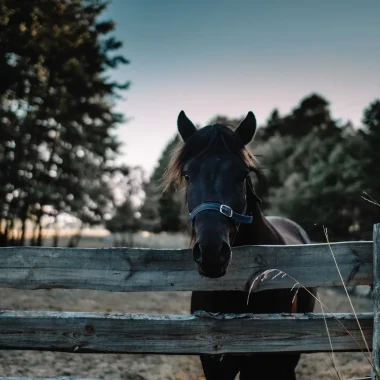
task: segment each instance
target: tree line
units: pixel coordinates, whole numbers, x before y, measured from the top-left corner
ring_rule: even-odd
[[[114,111],[113,106],[123,90],[128,88],[129,82],[120,83],[109,78],[109,71],[129,62],[117,52],[123,44],[112,36],[115,25],[113,21],[99,21],[99,17],[106,8],[107,2],[96,0],[32,0],[0,0],[0,137],[0,245],[24,244],[41,245],[44,225],[43,220],[50,220],[53,226],[61,214],[69,214],[81,221],[82,226],[98,224],[113,215],[117,201],[113,190],[115,183],[124,183],[125,193],[122,199],[126,200],[134,187],[131,183],[130,168],[114,164],[121,145],[116,135],[116,127],[124,121],[124,116]],[[29,223],[34,231],[30,241],[26,241],[26,230]]]
[[[189,226],[183,191],[171,188],[162,193],[160,182],[179,137],[175,136],[167,145],[149,181],[144,182],[141,169],[115,164],[122,144],[117,137],[117,127],[125,121],[124,116],[114,111],[114,105],[130,82],[120,83],[108,77],[111,71],[129,62],[117,52],[123,44],[111,35],[116,26],[113,21],[99,20],[108,3],[100,0],[17,0],[0,0],[0,245],[41,245],[47,222],[54,228],[58,228],[60,215],[70,215],[80,221],[78,234],[70,240],[69,245],[77,244],[82,227],[103,224],[113,233],[144,229],[150,231],[189,231]],[[274,109],[265,124],[259,128],[254,142],[248,147],[258,159],[269,185],[261,191],[264,213],[287,216],[305,227],[315,241],[324,239],[322,226],[328,227],[332,240],[371,239],[373,223],[379,222],[380,208],[364,200],[361,196],[363,191],[380,201],[380,100],[373,101],[363,112],[362,126],[355,126],[332,119],[328,101],[319,94],[310,94],[284,116]],[[210,124],[219,122],[235,128],[241,120],[219,115],[210,120]],[[144,203],[138,209],[132,198],[143,191],[146,195]],[[27,239],[27,228],[32,229],[31,238]],[[58,233],[53,244],[58,244]]]
[[[267,185],[265,189],[257,189],[264,201],[262,206],[263,212],[267,215],[280,215],[293,219],[304,227],[314,241],[325,241],[324,226],[329,232],[330,240],[350,240],[371,239],[373,224],[380,221],[380,207],[363,199],[362,192],[376,200],[380,201],[380,100],[373,101],[363,112],[362,126],[353,126],[350,122],[344,123],[332,118],[328,101],[318,93],[306,96],[288,115],[281,115],[277,109],[273,110],[265,124],[260,127],[249,149],[255,155],[266,178]],[[146,186],[147,197],[142,209],[141,225],[145,228],[154,231],[184,231],[188,229],[187,211],[183,203],[183,194],[172,188],[162,194],[160,187],[160,179],[167,165],[172,152],[178,141],[176,136],[167,146],[154,172]],[[240,123],[241,119],[231,119],[226,116],[220,115],[212,119],[209,124],[220,123],[235,127]]]

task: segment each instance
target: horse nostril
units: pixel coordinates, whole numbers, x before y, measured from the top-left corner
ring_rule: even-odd
[[[226,243],[223,243],[220,253],[220,263],[223,267],[224,266],[230,261],[231,257],[231,250],[230,245],[225,242]]]
[[[199,243],[196,243],[193,248],[193,258],[195,262],[199,265],[203,264],[202,263],[202,255]]]
[[[195,243],[193,250],[193,258],[197,265],[201,267],[211,268],[215,269],[219,267],[226,267],[231,259],[231,250],[230,246],[227,242],[223,242],[220,247],[214,246],[204,246],[199,243]]]

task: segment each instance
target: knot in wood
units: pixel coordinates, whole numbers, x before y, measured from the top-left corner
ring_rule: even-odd
[[[267,263],[263,256],[261,254],[257,254],[254,259],[255,263],[256,263],[260,265],[266,265]]]
[[[221,344],[217,344],[214,346],[214,350],[217,351],[219,351],[221,349],[222,345]]]
[[[84,329],[84,335],[87,336],[93,335],[95,331],[94,327],[91,325],[86,325]]]

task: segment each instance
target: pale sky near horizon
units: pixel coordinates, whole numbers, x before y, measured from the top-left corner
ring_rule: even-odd
[[[244,115],[250,110],[254,111],[259,124],[263,124],[275,106],[283,114],[288,113],[303,97],[315,91],[330,100],[333,117],[361,125],[362,110],[376,98],[380,98],[380,0],[332,0],[307,1],[291,0],[286,1],[212,0],[113,0],[103,17],[117,21],[115,36],[125,44],[120,52],[132,62],[110,73],[118,81],[132,81],[130,89],[123,94],[124,100],[118,102],[116,108],[130,120],[119,128],[119,137],[124,144],[122,161],[130,165],[141,165],[147,174],[151,173],[169,139],[175,135],[177,115],[182,108],[195,123],[204,125],[218,113],[234,118]]]

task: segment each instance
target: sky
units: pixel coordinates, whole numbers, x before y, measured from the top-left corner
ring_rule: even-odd
[[[305,1],[295,0],[191,0],[113,0],[103,16],[118,23],[114,35],[124,43],[119,51],[131,62],[108,74],[119,82],[132,81],[129,90],[123,93],[123,100],[117,101],[116,110],[125,114],[128,121],[119,127],[119,137],[124,144],[122,162],[134,166],[141,166],[150,175],[168,141],[175,136],[178,113],[183,110],[194,123],[204,126],[214,115],[221,114],[233,118],[241,117],[250,110],[255,113],[259,125],[264,124],[270,113],[276,106],[282,115],[287,113],[307,95],[316,92],[330,100],[332,116],[343,121],[349,120],[360,127],[363,109],[380,96],[380,0],[332,0]]]

